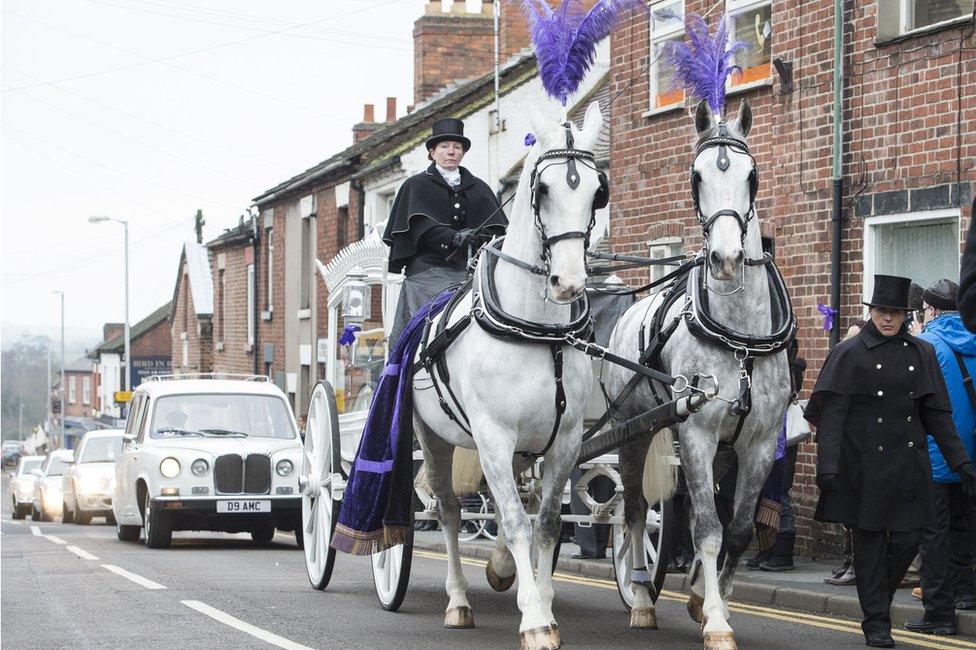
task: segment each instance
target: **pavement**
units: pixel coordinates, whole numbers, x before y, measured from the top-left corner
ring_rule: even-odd
[[[216,649],[401,648],[517,648],[519,616],[513,591],[495,594],[484,581],[484,561],[475,557],[477,545],[466,546],[463,567],[477,627],[465,630],[444,630],[446,556],[430,546],[439,533],[425,535],[414,552],[409,589],[399,612],[381,611],[373,589],[370,558],[338,555],[332,581],[324,592],[309,587],[303,557],[291,535],[278,533],[270,544],[254,544],[248,536],[198,532],[176,532],[172,548],[152,550],[140,542],[119,542],[112,528],[97,518],[92,525],[11,521],[9,496],[4,478],[0,506],[0,636],[3,648],[138,648],[142,650],[207,647]],[[575,568],[563,557],[556,579],[555,611],[566,648],[702,648],[699,626],[687,616],[683,595],[669,589],[658,600],[659,631],[630,631],[626,612],[609,577],[609,563],[596,562]],[[851,649],[864,647],[857,621],[843,616],[804,613],[787,605],[759,606],[740,600],[730,606],[739,648],[760,650],[801,647]],[[976,637],[935,638],[895,631],[899,648],[976,648]],[[582,572],[601,570],[604,577],[590,577]]]
[[[808,558],[798,557],[794,560],[795,570],[788,572],[749,571],[742,563],[733,582],[733,601],[755,605],[776,607],[815,614],[824,614],[860,620],[861,612],[854,586],[840,587],[824,584],[822,579],[830,575],[841,562],[817,561]],[[561,547],[556,570],[567,574],[590,578],[615,581],[611,559],[612,548],[607,551],[608,558],[604,560],[581,560],[571,558],[580,551],[575,544],[565,543]],[[901,629],[906,620],[919,620],[924,612],[921,602],[912,598],[910,588],[902,588],[896,594],[891,612],[893,625]],[[487,560],[496,544],[485,537],[461,544],[462,555]],[[414,547],[444,553],[443,533],[438,532],[416,532]],[[957,629],[961,635],[976,636],[976,611],[956,611]],[[677,594],[690,594],[686,574],[669,574],[665,580],[664,589]]]

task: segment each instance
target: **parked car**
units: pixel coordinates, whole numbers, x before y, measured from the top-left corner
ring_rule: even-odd
[[[89,524],[93,517],[104,516],[110,525],[115,523],[112,513],[112,502],[115,480],[115,463],[121,454],[124,430],[119,429],[99,430],[87,432],[73,452],[73,460],[62,479],[63,505],[63,523]]]
[[[40,468],[44,461],[44,456],[21,456],[19,461],[12,475],[11,483],[12,519],[22,519],[28,515],[32,509],[35,480],[37,476],[32,471]]]
[[[2,442],[2,467],[10,467],[16,465],[22,453],[22,443],[17,440],[8,440]]]
[[[72,459],[72,450],[61,449],[50,452],[39,469],[33,470],[37,477],[34,488],[32,509],[31,516],[34,521],[51,521],[62,514],[62,476],[69,466]]]
[[[297,531],[301,525],[301,503],[297,476],[303,450],[292,411],[284,393],[264,376],[241,379],[156,376],[142,383],[133,393],[121,456],[116,465],[116,484],[112,504],[119,540],[137,541],[142,527],[148,548],[163,548],[170,544],[173,530],[207,530],[229,532],[249,532],[255,542],[268,543],[277,529]]]

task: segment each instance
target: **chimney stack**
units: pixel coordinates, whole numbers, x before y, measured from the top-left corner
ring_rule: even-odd
[[[364,104],[363,121],[357,124],[352,127],[354,143],[358,142],[365,138],[384,125],[375,122],[374,113],[374,104]]]
[[[397,121],[397,101],[396,97],[388,97],[386,101],[386,122],[389,123]]]

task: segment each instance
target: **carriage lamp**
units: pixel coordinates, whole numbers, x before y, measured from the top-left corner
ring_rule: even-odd
[[[371,287],[366,281],[367,276],[362,270],[357,268],[348,273],[346,281],[343,286],[341,303],[342,309],[341,316],[345,324],[361,323],[370,318],[371,304]]]
[[[209,469],[209,465],[207,461],[201,458],[194,461],[191,465],[191,472],[196,476],[202,476],[206,475]]]
[[[166,457],[160,464],[159,468],[160,472],[165,478],[172,479],[179,475],[181,469],[180,464],[176,458],[170,457]]]
[[[277,463],[276,468],[276,472],[279,476],[284,477],[290,476],[294,470],[294,465],[290,460],[284,459]]]

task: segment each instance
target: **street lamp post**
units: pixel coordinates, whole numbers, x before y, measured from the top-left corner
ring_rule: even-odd
[[[112,221],[122,224],[124,228],[124,321],[124,329],[125,391],[131,391],[130,331],[129,308],[129,239],[128,220],[117,219],[106,216],[92,216],[88,219],[90,223],[98,223],[108,221]]]
[[[60,363],[61,361],[60,384],[60,442],[59,446],[63,447],[65,440],[65,395],[66,387],[65,354],[64,323],[65,320],[64,309],[64,295],[63,291],[53,291],[60,296],[61,317],[60,338]]]
[[[23,424],[22,426],[23,418],[23,410],[25,406],[22,401],[19,405],[18,414],[18,440],[23,440]]]

